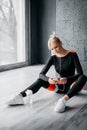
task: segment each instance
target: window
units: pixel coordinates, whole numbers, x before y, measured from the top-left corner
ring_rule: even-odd
[[[0,66],[5,65],[7,65],[17,63],[24,62],[26,61],[25,40],[25,0],[0,0]]]

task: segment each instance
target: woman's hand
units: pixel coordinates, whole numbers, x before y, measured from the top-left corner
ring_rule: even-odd
[[[49,78],[48,80],[49,84],[58,84],[58,81],[60,80],[53,78]]]
[[[64,78],[60,78],[58,82],[58,84],[66,84],[67,82],[67,78],[63,77]]]
[[[48,81],[49,83],[50,84],[66,84],[67,82],[67,78],[63,77],[59,79],[51,78],[50,77]]]

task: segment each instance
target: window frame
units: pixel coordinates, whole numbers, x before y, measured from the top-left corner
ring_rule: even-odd
[[[15,69],[23,67],[25,67],[31,64],[30,62],[31,60],[31,54],[30,52],[31,48],[30,50],[31,44],[30,46],[31,40],[30,34],[31,30],[30,26],[31,28],[30,24],[31,26],[30,19],[30,13],[31,15],[30,10],[31,12],[30,5],[30,0],[25,0],[25,55],[26,61],[22,62],[16,63],[5,65],[1,65],[0,68],[0,72],[8,70]]]

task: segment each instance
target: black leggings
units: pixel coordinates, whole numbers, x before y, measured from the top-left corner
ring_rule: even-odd
[[[82,76],[79,76],[77,80],[76,81],[76,82],[72,88],[70,88],[70,85],[75,81],[69,82],[67,83],[67,87],[64,91],[64,92],[59,90],[57,93],[67,93],[65,94],[69,96],[69,98],[70,98],[77,94],[83,87],[85,85],[87,78],[85,75],[80,75]],[[48,82],[44,81],[41,79],[37,79],[36,82],[35,82],[23,91],[21,93],[23,96],[24,98],[26,95],[25,91],[26,92],[28,90],[32,90],[33,94],[37,92],[41,87],[43,87],[47,89],[50,84]]]

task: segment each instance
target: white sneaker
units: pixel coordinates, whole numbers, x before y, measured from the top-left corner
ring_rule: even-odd
[[[18,95],[16,95],[16,96],[9,100],[7,103],[9,106],[14,105],[24,105],[24,101],[22,96]]]
[[[66,104],[66,100],[63,98],[65,97],[61,98],[60,98],[57,103],[54,109],[54,111],[59,112],[60,113],[65,111]]]
[[[30,106],[33,102],[32,94],[33,94],[32,90],[28,90],[25,92],[27,96],[26,97],[25,104],[30,104]]]

